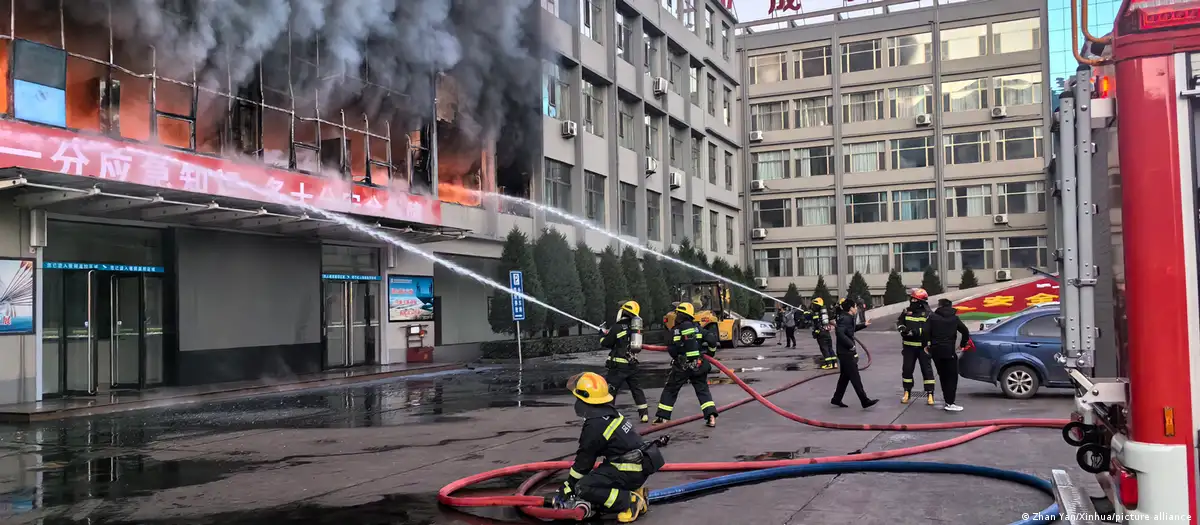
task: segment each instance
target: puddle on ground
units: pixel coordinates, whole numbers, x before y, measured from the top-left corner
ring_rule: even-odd
[[[726,376],[712,376],[714,377],[709,377],[707,383],[710,385],[720,385],[737,384],[732,379]],[[743,381],[748,384],[752,384],[758,382],[759,378],[742,378]]]
[[[787,460],[795,459],[808,456],[813,453],[814,447],[805,447],[796,451],[783,451],[767,452],[757,455],[741,455],[735,456],[735,460],[743,462],[754,461],[764,461]]]

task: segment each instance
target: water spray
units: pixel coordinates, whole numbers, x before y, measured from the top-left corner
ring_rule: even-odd
[[[528,199],[492,192],[478,192],[484,195],[493,196],[531,206],[602,234],[642,253],[649,252],[674,263],[740,288],[794,309],[799,309],[799,307],[785,302],[768,294],[693,264],[669,256],[663,253],[628,240],[603,228],[597,226],[584,219],[553,207],[534,202]]]

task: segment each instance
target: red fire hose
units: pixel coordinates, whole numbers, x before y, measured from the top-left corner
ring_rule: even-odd
[[[809,464],[886,459],[925,453],[952,447],[1000,430],[1021,427],[1061,428],[1068,420],[1024,418],[917,424],[848,424],[824,422],[803,417],[787,411],[770,402],[766,397],[831,373],[827,373],[809,377],[773,390],[764,395],[755,391],[731,370],[716,360],[706,356],[707,360],[728,376],[752,396],[719,408],[722,412],[756,399],[774,412],[799,423],[825,428],[852,430],[878,430],[911,431],[983,427],[955,438],[918,446],[859,454],[785,460],[738,462],[670,463],[663,467],[662,471],[718,471],[749,470]],[[515,506],[528,515],[544,519],[580,520],[584,518],[582,509],[555,509],[543,507],[544,498],[525,495],[553,472],[571,467],[570,461],[552,461],[516,465],[493,470],[458,480],[447,485],[439,491],[438,498],[442,504],[457,507]],[[520,486],[516,496],[460,497],[451,494],[478,483],[525,472],[538,473]],[[700,419],[702,415],[694,415],[678,420],[640,430],[643,435],[664,430],[688,422]],[[665,346],[645,345],[644,350],[665,351]],[[864,369],[870,366],[871,358],[868,350]]]

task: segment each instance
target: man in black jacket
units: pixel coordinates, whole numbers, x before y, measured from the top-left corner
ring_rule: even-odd
[[[958,372],[958,359],[957,352],[959,348],[966,348],[970,343],[970,332],[963,322],[957,317],[957,311],[950,300],[942,299],[938,303],[938,308],[929,316],[927,329],[925,333],[925,344],[931,356],[941,382],[946,411],[960,412],[963,408],[955,403]],[[962,334],[961,342],[957,341],[958,334]]]
[[[839,305],[841,312],[837,319],[835,331],[836,337],[836,350],[840,373],[838,383],[831,403],[836,406],[847,407],[842,400],[848,385],[852,385],[864,409],[876,404],[879,400],[868,398],[863,387],[857,364],[856,340],[854,336],[855,332],[869,326],[870,320],[860,324],[856,323],[858,310],[853,300],[843,299]]]
[[[610,350],[606,365],[607,370],[605,376],[614,397],[623,385],[628,385],[642,423],[649,422],[648,406],[645,394],[639,383],[639,365],[636,355],[641,351],[642,337],[642,321],[640,317],[640,305],[635,301],[626,301],[620,306],[614,326],[602,332],[601,346]]]

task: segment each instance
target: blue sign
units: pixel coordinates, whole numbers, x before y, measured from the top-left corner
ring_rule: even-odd
[[[434,317],[434,310],[433,278],[429,276],[414,276],[388,275],[388,282],[389,322],[433,321]]]
[[[525,320],[525,303],[524,298],[512,293],[511,298],[511,303],[512,317],[514,321],[521,321]],[[510,271],[510,288],[516,292],[523,293],[523,273],[518,270]]]
[[[165,273],[164,267],[156,266],[125,265],[71,262],[44,262],[43,269],[68,270],[91,270],[121,272],[146,273]]]
[[[18,119],[63,127],[67,126],[66,97],[64,90],[21,80],[14,80],[13,95],[15,115]]]
[[[343,280],[366,281],[379,281],[383,279],[377,275],[361,275],[339,274],[322,274],[320,278],[328,280]]]

